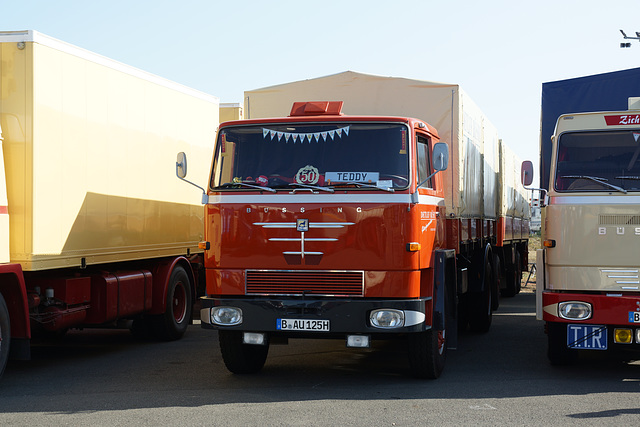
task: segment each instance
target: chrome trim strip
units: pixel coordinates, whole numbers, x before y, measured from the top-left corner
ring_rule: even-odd
[[[310,222],[306,220],[302,220],[307,224],[308,229],[305,231],[300,230],[300,237],[286,238],[288,237],[276,237],[268,238],[268,242],[300,242],[301,251],[289,251],[281,252],[285,255],[300,255],[304,259],[305,255],[324,255],[324,252],[310,252],[305,250],[305,242],[334,242],[338,241],[338,238],[321,237],[316,238],[312,237],[305,237],[305,233],[310,229],[337,229],[356,224],[351,222]],[[298,223],[280,222],[276,223],[264,222],[255,222],[253,226],[259,226],[265,229],[289,229],[293,228],[298,229]]]
[[[276,229],[285,228],[296,228],[296,223],[253,223],[253,225],[260,226],[264,228],[278,228]]]
[[[408,326],[412,326],[424,323],[426,319],[425,313],[411,310],[403,310],[405,317],[405,323],[403,326],[407,327]]]
[[[343,228],[346,226],[353,225],[356,224],[352,222],[336,223],[326,223],[310,222],[309,224],[309,228]]]
[[[346,226],[353,225],[356,224],[352,222],[334,223],[326,222],[328,223],[318,222],[309,223],[309,228],[343,228]],[[265,228],[285,229],[288,228],[297,228],[296,223],[270,223],[263,222],[259,223],[253,223],[253,225],[258,226]]]
[[[374,194],[362,194],[358,192],[350,192],[346,194],[290,194],[286,193],[278,194],[253,194],[249,195],[231,194],[216,194],[208,196],[208,204],[247,204],[251,205],[276,204],[347,204],[351,205],[366,204],[411,203],[411,194],[398,194],[394,193]],[[437,205],[444,204],[444,199],[438,197],[426,195],[419,195],[418,199],[420,204]]]
[[[305,236],[304,241],[307,242],[311,241],[316,242],[331,242],[339,240],[336,238],[306,238]],[[291,241],[296,242],[301,242],[303,238],[270,238],[267,240],[272,241],[278,241],[287,242]]]
[[[246,269],[245,273],[249,272],[272,273],[361,273],[364,282],[364,270],[333,270],[329,269],[325,270],[316,270],[284,269],[279,269],[275,270],[267,269]]]
[[[640,204],[640,196],[616,195],[610,195],[597,196],[551,196],[549,205],[633,205]]]

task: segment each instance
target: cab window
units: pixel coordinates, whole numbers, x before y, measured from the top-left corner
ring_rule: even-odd
[[[431,164],[429,156],[429,138],[422,135],[417,135],[416,139],[417,141],[417,163],[418,179],[418,183],[422,183],[421,187],[433,188],[432,183],[432,178],[427,180],[431,173]]]

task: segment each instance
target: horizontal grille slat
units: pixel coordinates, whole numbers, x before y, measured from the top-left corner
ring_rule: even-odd
[[[599,215],[599,225],[640,225],[640,215],[627,215],[607,214]]]
[[[294,295],[341,296],[364,296],[364,272],[360,271],[292,271],[246,270],[246,293],[264,295]]]

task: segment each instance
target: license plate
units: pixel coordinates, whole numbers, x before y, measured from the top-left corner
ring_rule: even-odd
[[[330,332],[330,320],[320,320],[298,319],[277,319],[277,330],[296,331],[309,331]]]
[[[567,327],[567,347],[574,349],[605,350],[607,350],[607,330],[606,326],[598,325],[587,325],[569,324]]]

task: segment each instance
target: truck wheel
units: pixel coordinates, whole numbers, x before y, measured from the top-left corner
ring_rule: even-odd
[[[499,308],[500,300],[499,301],[501,283],[502,265],[500,258],[496,253],[493,257],[493,265],[492,270],[493,274],[492,281],[492,302],[491,307],[493,311],[497,310]]]
[[[219,343],[223,360],[228,370],[235,374],[247,374],[259,372],[263,367],[267,357],[269,349],[269,345],[260,345],[242,344],[242,331],[234,331],[218,330]]]
[[[522,272],[521,257],[519,251],[516,255],[515,276],[515,288],[516,294],[520,293],[521,290]]]
[[[470,304],[472,312],[470,320],[470,328],[473,332],[480,333],[488,332],[492,322],[492,279],[493,275],[490,261],[487,261],[484,270],[484,282],[483,291],[475,296],[478,297]]]
[[[185,332],[190,321],[192,313],[192,285],[184,268],[180,266],[176,266],[171,273],[167,289],[166,300],[166,308],[164,313],[150,319],[152,323],[155,334],[160,340],[171,341],[181,338]]]
[[[501,290],[501,296],[506,297],[513,297],[520,292],[521,288],[521,284],[522,270],[520,264],[520,257],[519,253],[516,253],[515,265],[507,268],[507,276],[506,285],[505,289]]]
[[[409,363],[412,374],[417,378],[434,379],[438,378],[443,370],[445,365],[446,355],[446,331],[437,331],[432,329],[426,331],[410,334],[408,338],[408,345]]]
[[[435,379],[439,377],[443,370],[446,362],[447,346],[446,332],[449,313],[452,309],[451,305],[452,301],[448,292],[445,292],[444,310],[443,317],[445,320],[444,330],[438,330],[432,329],[417,333],[409,334],[408,339],[408,349],[409,363],[412,374],[418,378],[431,379]]]
[[[11,337],[9,312],[5,301],[1,293],[0,296],[0,378],[3,375],[8,359],[9,354]]]
[[[555,365],[557,366],[570,364],[576,361],[578,355],[576,350],[570,350],[567,346],[566,324],[558,323],[547,323],[548,347],[547,355],[551,365]]]

